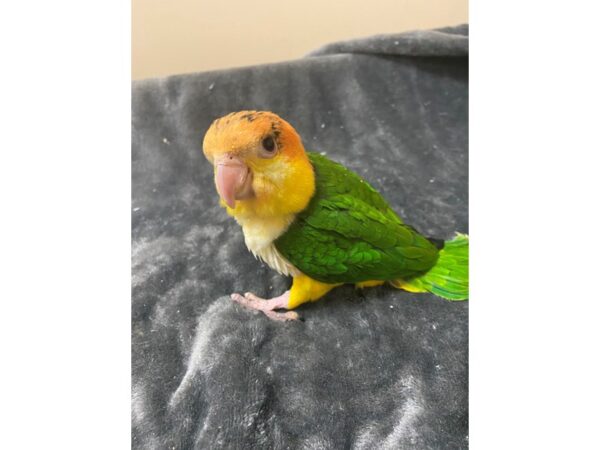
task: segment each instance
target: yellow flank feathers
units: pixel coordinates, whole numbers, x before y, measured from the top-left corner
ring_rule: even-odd
[[[390,284],[396,288],[404,290],[409,292],[416,293],[423,293],[428,291],[426,290],[412,285],[408,282],[401,279],[398,279],[390,281]]]
[[[290,292],[290,298],[288,304],[287,309],[293,309],[309,301],[316,301],[332,289],[342,284],[326,284],[313,279],[303,274],[299,274],[293,278],[293,283]]]

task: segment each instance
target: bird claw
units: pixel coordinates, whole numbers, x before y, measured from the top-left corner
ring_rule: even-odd
[[[274,310],[279,309],[284,309],[287,305],[289,297],[289,291],[280,296],[270,299],[263,299],[249,292],[245,293],[244,296],[237,293],[231,294],[231,299],[236,302],[249,309],[257,310],[263,312],[268,317],[273,320],[280,321],[290,321],[299,320],[300,316],[294,311],[279,312]]]
[[[273,311],[263,311],[266,316],[273,320],[280,321],[296,321],[300,320],[300,316],[294,311],[279,312]]]

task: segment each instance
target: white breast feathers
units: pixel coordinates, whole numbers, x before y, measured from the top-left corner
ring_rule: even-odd
[[[287,276],[294,276],[300,274],[299,270],[295,267],[281,255],[274,245],[274,241],[285,232],[295,217],[291,215],[283,219],[272,220],[274,219],[263,220],[254,218],[243,220],[237,219],[242,227],[247,247],[255,256],[263,261],[270,267],[280,273]]]

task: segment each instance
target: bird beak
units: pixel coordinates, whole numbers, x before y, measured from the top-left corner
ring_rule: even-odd
[[[225,155],[216,161],[215,166],[215,181],[217,190],[222,200],[231,208],[235,208],[235,201],[247,198],[252,195],[252,183],[250,170],[246,164],[237,157],[229,155]]]

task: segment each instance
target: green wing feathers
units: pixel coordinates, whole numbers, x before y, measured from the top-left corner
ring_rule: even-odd
[[[316,173],[316,192],[307,208],[298,215],[295,221],[283,235],[275,241],[275,245],[281,254],[303,273],[319,281],[327,283],[354,283],[370,280],[389,280],[400,277],[412,277],[428,270],[437,262],[438,250],[430,241],[402,222],[379,193],[360,177],[342,166],[320,155],[308,153]]]
[[[418,292],[427,291],[450,300],[460,300],[468,298],[468,238],[463,234],[447,242],[441,251],[430,241],[402,221],[378,192],[364,180],[341,165],[315,153],[307,153],[315,169],[316,189],[315,194],[306,209],[300,213],[287,231],[275,241],[275,246],[282,255],[302,272],[312,278],[325,283],[355,283],[372,280],[390,281],[394,285]]]
[[[315,169],[316,177],[317,191],[314,200],[319,201],[328,199],[332,197],[345,197],[361,201],[369,206],[372,210],[380,212],[393,222],[402,223],[402,221],[392,209],[380,193],[376,190],[367,182],[355,173],[349,170],[342,165],[327,158],[319,154],[311,152],[307,152],[309,158]]]
[[[278,250],[295,266],[310,277],[326,283],[354,283],[370,280],[389,280],[398,277],[411,277],[429,270],[435,263],[438,256],[437,248],[413,230],[405,225],[391,220],[359,200],[341,197],[328,199],[311,206],[307,214],[298,219],[275,243]]]
[[[412,291],[421,292],[427,291],[448,300],[455,301],[466,300],[469,296],[469,240],[467,235],[457,233],[456,237],[450,241],[446,241],[444,247],[440,252],[438,261],[434,267],[424,274],[408,280],[397,280],[393,284],[397,286]]]

